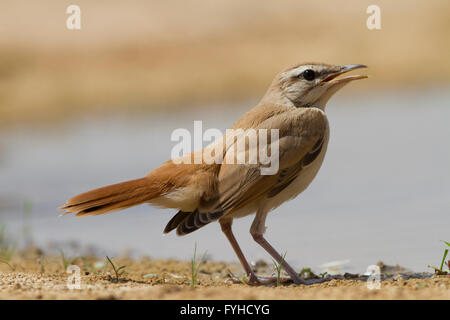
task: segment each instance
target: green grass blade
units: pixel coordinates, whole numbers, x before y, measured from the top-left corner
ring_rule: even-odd
[[[0,259],[0,263],[3,263],[7,265],[14,271],[15,271],[15,268],[7,261],[3,261],[5,260]]]
[[[115,272],[116,270],[116,268],[114,264],[111,259],[107,256],[106,257],[108,261],[112,267]]]
[[[201,265],[204,261],[207,254],[207,251],[205,251],[205,252],[197,263],[197,243],[195,243],[194,250],[194,254],[191,260],[191,286],[194,287],[197,283],[198,273]]]
[[[442,272],[442,271],[445,261],[446,258],[449,250],[447,249],[445,249],[444,253],[440,267],[439,271]]]

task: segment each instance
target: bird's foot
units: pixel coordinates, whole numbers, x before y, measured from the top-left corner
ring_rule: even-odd
[[[301,279],[303,280],[299,283],[293,282],[296,284],[310,285],[323,283],[329,281],[333,279],[329,278],[315,278],[313,279]]]
[[[254,274],[250,274],[247,278],[240,279],[233,276],[227,280],[228,283],[235,284],[245,284],[255,286],[277,286],[278,284],[285,285],[291,284],[302,285],[311,285],[321,283],[332,280],[329,278],[305,279],[301,278],[302,277],[297,277],[293,279],[289,277],[281,277],[279,278],[275,276],[258,276]]]
[[[277,285],[277,283],[283,284],[287,283],[292,282],[290,278],[282,277],[278,280],[277,277],[267,276],[257,276],[253,274],[245,278],[241,279],[234,277],[227,279],[228,284],[229,283],[236,284],[245,284],[253,286],[263,285],[266,286],[272,286]]]

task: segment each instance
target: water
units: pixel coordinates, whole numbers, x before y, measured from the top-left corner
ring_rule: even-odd
[[[287,259],[297,267],[309,266],[318,271],[318,265],[335,260],[351,260],[345,271],[364,272],[368,266],[381,259],[388,264],[400,264],[416,271],[424,271],[428,264],[439,264],[443,251],[441,240],[450,240],[450,107],[450,89],[425,91],[361,95],[351,99],[337,95],[327,107],[331,128],[331,139],[323,167],[310,187],[301,195],[270,214],[267,223],[267,239],[282,252],[287,251]],[[95,245],[104,254],[114,255],[131,248],[135,254],[144,254],[157,258],[190,259],[196,241],[199,251],[208,251],[214,260],[237,261],[234,254],[216,222],[190,235],[180,238],[173,234],[162,236],[162,230],[175,211],[159,209],[145,205],[106,215],[85,218],[59,217],[57,208],[69,197],[89,189],[142,176],[168,159],[174,143],[170,141],[170,133],[177,128],[193,129],[193,120],[203,120],[203,128],[227,129],[247,108],[248,104],[237,106],[135,117],[85,118],[53,128],[14,127],[0,130],[0,219],[14,236],[20,237],[25,223],[31,226],[31,236],[38,245],[75,241],[82,245]],[[253,217],[248,217],[234,221],[235,234],[249,260],[263,259],[270,261],[268,255],[252,239],[248,231]],[[33,205],[30,219],[24,222],[23,201],[31,201]]]

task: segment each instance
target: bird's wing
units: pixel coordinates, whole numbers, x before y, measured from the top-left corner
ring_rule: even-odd
[[[295,178],[303,167],[311,163],[320,152],[327,127],[327,120],[323,112],[316,108],[292,109],[268,118],[264,121],[260,121],[257,125],[247,126],[242,122],[242,127],[247,128],[252,127],[256,129],[278,129],[279,138],[271,142],[270,147],[271,152],[278,141],[279,165],[275,173],[271,175],[261,175],[261,169],[268,166],[260,163],[252,164],[222,164],[218,173],[217,194],[211,201],[200,205],[198,209],[189,213],[179,212],[173,219],[177,221],[177,235],[184,235],[192,232],[242,207],[260,197],[273,197],[289,185]],[[230,150],[235,150],[238,139],[226,147],[225,159]],[[169,223],[166,232],[176,228]],[[247,146],[246,159],[248,159],[248,144]]]
[[[257,129],[279,129],[279,168],[275,175],[262,175],[261,170],[264,166],[260,164],[223,164],[219,172],[218,183],[218,197],[215,211],[222,211],[227,214],[262,196],[272,197],[276,195],[294,180],[301,168],[311,163],[320,152],[327,127],[327,119],[321,110],[313,108],[295,109],[268,119],[260,124]]]

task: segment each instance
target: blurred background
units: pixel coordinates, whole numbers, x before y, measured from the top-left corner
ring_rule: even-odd
[[[57,209],[67,198],[89,189],[142,176],[168,159],[175,143],[170,141],[170,133],[177,128],[193,129],[193,120],[203,120],[203,127],[225,130],[241,115],[257,103],[276,73],[293,63],[311,61],[339,64],[366,64],[371,78],[350,84],[332,99],[327,107],[331,128],[331,140],[323,167],[309,189],[297,198],[285,204],[269,216],[267,238],[298,267],[309,266],[317,270],[322,263],[348,259],[346,269],[360,272],[380,260],[423,272],[428,264],[438,264],[442,253],[442,240],[450,241],[450,150],[449,146],[450,128],[450,2],[446,0],[414,1],[308,1],[214,0],[124,1],[2,0],[0,7],[0,226],[0,242],[20,247],[30,243],[48,249],[62,248],[79,251],[89,248],[111,255],[125,253],[162,258],[189,259],[196,243],[216,260],[237,261],[217,223],[184,238],[170,234],[163,238],[161,232],[173,212],[143,205],[123,212],[83,219],[60,217]],[[252,240],[248,232],[252,217],[235,221],[236,234],[250,259],[269,258]],[[66,8],[73,3],[81,7],[81,30],[68,30]],[[366,8],[374,3],[381,8],[381,30],[368,30]]]

